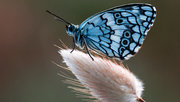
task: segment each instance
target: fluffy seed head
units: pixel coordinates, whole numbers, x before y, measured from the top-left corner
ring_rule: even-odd
[[[80,82],[83,86],[89,90],[90,94],[101,102],[144,102],[141,97],[143,89],[143,84],[140,80],[136,78],[136,76],[122,65],[119,65],[111,61],[104,58],[97,57],[93,57],[94,61],[88,56],[90,55],[84,53],[80,51],[75,50],[74,52],[70,53],[71,50],[60,50],[59,52],[62,56],[64,60],[64,61],[68,67]]]

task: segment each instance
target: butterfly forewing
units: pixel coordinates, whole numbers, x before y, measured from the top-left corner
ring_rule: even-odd
[[[103,53],[110,57],[116,57],[122,59],[120,60],[128,59],[138,52],[141,47],[146,36],[148,31],[149,31],[151,26],[152,26],[156,16],[156,11],[154,7],[148,4],[129,4],[131,5],[127,5],[114,8],[97,14],[93,16],[92,16],[83,22],[80,26],[81,32],[85,38],[88,47],[92,49]]]

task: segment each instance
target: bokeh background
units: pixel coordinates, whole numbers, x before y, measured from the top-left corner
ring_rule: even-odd
[[[133,72],[145,83],[145,89],[143,97],[147,102],[180,102],[180,63],[180,19],[180,9],[180,0],[147,0],[145,1],[139,0],[66,0],[0,0],[0,102],[83,102],[81,99],[76,97],[72,90],[68,89],[66,84],[61,81],[64,79],[57,75],[57,74],[60,69],[55,65],[50,62],[53,61],[60,63],[62,62],[61,56],[57,53],[58,49],[52,45],[55,44],[60,45],[58,40],[60,39],[71,48],[72,42],[72,38],[66,34],[63,23],[54,20],[50,15],[45,12],[47,9],[52,11],[75,24],[79,24],[88,17],[100,11],[116,6],[129,3],[144,3],[142,2],[150,3],[156,7],[158,12],[156,21],[154,26],[148,34],[148,36],[144,43],[143,47],[137,55],[124,63]]]

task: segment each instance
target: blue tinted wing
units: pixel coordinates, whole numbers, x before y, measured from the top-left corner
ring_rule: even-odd
[[[156,16],[156,12],[155,7],[152,6],[148,4],[129,4],[131,5],[127,5],[114,8],[97,14],[89,18],[83,22],[80,26],[81,32],[85,37],[86,40],[88,44],[88,47],[94,50],[99,51],[105,54],[110,57],[116,57],[122,59],[120,60],[127,59],[128,59],[138,52],[141,47],[146,36],[151,27],[152,26]]]

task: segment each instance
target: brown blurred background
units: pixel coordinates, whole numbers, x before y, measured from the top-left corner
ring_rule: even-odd
[[[72,37],[69,37],[66,33],[63,23],[54,20],[50,15],[45,12],[47,9],[52,11],[75,24],[79,24],[88,17],[100,11],[116,6],[129,3],[141,3],[146,1],[139,0],[133,1],[135,0],[51,0],[47,1],[43,0],[0,0],[0,102],[84,102],[79,98],[75,97],[75,94],[61,81],[64,79],[57,75],[59,68],[55,65],[51,63],[52,60],[61,63],[61,58],[57,52],[57,48],[52,45],[56,44],[60,45],[58,39],[60,39],[67,45],[71,47],[72,43]],[[145,84],[145,89],[143,97],[147,102],[180,102],[180,66],[179,68],[180,50],[180,4],[180,0],[154,0],[145,2],[156,6],[158,13],[154,26],[149,33],[140,52],[133,58],[125,62],[125,65],[128,65],[131,71],[135,73]]]

